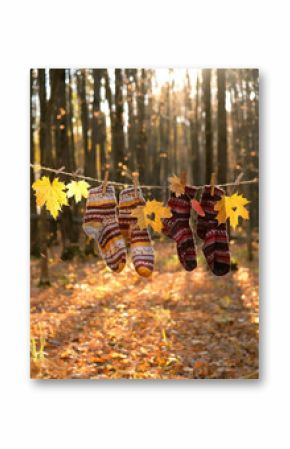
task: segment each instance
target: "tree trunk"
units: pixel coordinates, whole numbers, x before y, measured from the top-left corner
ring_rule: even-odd
[[[38,219],[34,192],[32,186],[35,180],[34,173],[34,169],[30,166],[30,251],[32,256],[39,257],[40,255],[39,237],[38,228]],[[34,85],[33,69],[30,72],[30,163],[34,164],[35,160],[34,156],[35,152],[34,139],[35,110]]]
[[[48,166],[54,168],[60,168],[59,166],[57,167],[57,155],[56,157],[57,148],[59,145],[59,140],[57,112],[58,98],[58,84],[57,73],[55,69],[50,69],[49,72],[50,96],[49,100],[47,101],[46,114],[47,147],[49,148],[50,156],[47,162]],[[57,221],[52,218],[48,213],[47,216],[49,223],[49,229],[48,246],[51,246],[53,244],[57,244]],[[52,174],[49,174],[50,178],[53,178]]]
[[[255,95],[254,99],[252,101],[252,123],[253,137],[252,160],[253,167],[252,174],[253,177],[258,177],[259,173],[259,69],[251,69],[251,75],[253,86],[253,91]],[[253,226],[259,226],[259,185],[257,184],[253,189],[253,215]]]
[[[81,123],[82,131],[82,139],[84,151],[84,167],[85,175],[96,178],[96,155],[95,148],[89,149],[88,130],[89,132],[89,121],[87,100],[86,89],[86,74],[85,70],[81,70],[77,75],[77,88],[80,106]],[[86,238],[85,250],[84,251],[86,255],[90,254],[95,255],[95,250],[94,241]],[[70,253],[68,253],[68,257],[72,257]]]
[[[169,186],[168,185],[168,174],[169,176],[168,167],[168,160],[169,138],[169,126],[170,104],[170,89],[169,82],[163,86],[161,94],[161,99],[159,107],[159,130],[160,148],[159,152],[160,164],[160,184],[165,187]],[[162,200],[165,202],[168,196],[167,188],[162,191]]]
[[[60,167],[64,166],[67,172],[74,172],[74,158],[72,157],[69,136],[69,131],[70,121],[67,116],[69,112],[68,108],[69,104],[67,100],[66,77],[66,69],[55,69],[55,75],[57,79],[57,136],[58,134],[56,151],[57,159],[57,165]],[[75,224],[73,221],[72,206],[63,208],[59,218],[62,243],[62,251],[61,258],[64,260],[72,259],[77,250],[75,230]],[[61,175],[67,182],[71,182],[71,178]]]
[[[167,131],[165,111],[165,103],[163,100],[160,104],[159,113],[159,124],[160,146],[160,151],[159,155],[160,161],[160,176],[159,180],[161,185],[165,186],[167,185],[168,171],[168,155],[167,138],[167,134],[166,136]],[[165,189],[163,192],[162,200],[165,201],[167,195]]]
[[[137,164],[136,154],[137,140],[137,130],[136,115],[134,112],[134,93],[136,96],[136,86],[135,82],[136,78],[136,69],[126,69],[125,73],[126,73],[127,100],[128,108],[128,151],[127,156],[126,163],[131,171],[136,171],[138,167]]]
[[[206,151],[205,158],[205,167],[206,171],[205,174],[206,182],[209,183],[210,181],[211,175],[213,171],[213,139],[212,134],[211,111],[211,69],[203,69],[203,89],[205,109],[205,153]]]
[[[192,171],[193,183],[198,184],[200,183],[200,168],[199,145],[198,135],[199,125],[199,79],[197,74],[196,81],[196,87],[195,100],[194,109],[191,126],[191,133],[192,145],[191,143],[192,151]]]
[[[40,130],[39,134],[40,150],[40,157],[41,165],[45,167],[47,160],[47,148],[46,141],[47,133],[45,128],[47,124],[47,113],[46,90],[45,69],[39,69],[38,72],[39,94],[40,110]],[[40,230],[39,228],[41,262],[40,267],[40,275],[39,286],[46,286],[50,285],[48,270],[48,254],[47,247],[48,223],[46,210],[42,206],[40,217]]]
[[[84,157],[85,161],[84,166],[85,175],[87,176],[96,177],[96,168],[95,151],[89,151],[88,130],[89,130],[88,117],[88,110],[86,94],[86,74],[85,70],[81,70],[77,76],[77,84],[79,100],[80,104],[81,116],[82,132],[82,136],[84,152]]]
[[[254,175],[255,168],[254,161],[256,153],[254,150],[254,143],[253,136],[254,138],[253,119],[253,112],[250,95],[251,93],[251,89],[250,84],[252,80],[251,77],[251,72],[249,69],[245,69],[244,73],[245,73],[244,77],[246,82],[245,96],[246,110],[246,129],[247,133],[246,140],[246,150],[247,154],[246,161],[246,170],[245,170],[247,179],[252,179]],[[254,210],[254,186],[250,184],[247,189],[247,196],[250,200],[249,209],[249,219],[247,223],[247,238],[248,260],[251,261],[253,260],[253,232]]]
[[[100,96],[101,82],[104,72],[104,69],[93,69],[94,91],[93,109],[92,120],[92,142],[91,147],[95,154],[96,155],[96,159],[98,171],[98,175],[103,179],[106,169],[106,161],[105,142],[106,138],[105,125],[105,119],[104,115],[101,111],[101,100]]]
[[[111,177],[115,178],[117,176],[117,172],[115,160],[115,149],[116,145],[115,138],[115,125],[116,115],[113,109],[113,98],[110,83],[109,73],[108,70],[105,70],[105,80],[106,98],[108,103],[110,116],[110,123],[111,139],[111,143],[109,157],[107,158],[110,165],[110,173]]]
[[[138,136],[137,151],[138,171],[140,175],[140,181],[141,183],[145,182],[146,170],[147,165],[146,162],[147,157],[146,151],[146,147],[147,139],[145,127],[145,105],[146,83],[146,74],[144,69],[141,70],[141,75],[139,78],[137,88],[137,97],[138,119]]]
[[[113,125],[113,150],[114,154],[113,159],[115,165],[114,170],[117,176],[117,180],[121,180],[120,172],[121,172],[119,165],[124,163],[124,155],[125,144],[124,133],[123,126],[124,128],[123,113],[123,91],[122,93],[123,85],[123,77],[121,69],[115,69],[115,119]]]
[[[68,70],[68,83],[67,90],[68,94],[67,99],[67,107],[66,105],[67,113],[66,115],[67,119],[67,124],[66,122],[69,145],[69,164],[73,172],[76,170],[75,153],[75,149],[74,126],[73,120],[74,116],[74,111],[72,93],[72,78],[71,73],[69,68]]]
[[[217,175],[218,183],[227,183],[227,131],[226,108],[226,90],[225,69],[217,69],[218,103],[218,111],[217,115],[218,125],[218,166]]]
[[[147,70],[147,92],[148,100],[146,126],[146,132],[148,137],[147,152],[148,153],[147,158],[146,183],[151,184],[156,184],[156,179],[154,179],[154,171],[156,160],[156,148],[157,144],[156,133],[156,123],[155,102],[156,101],[153,95],[153,86],[154,70]]]

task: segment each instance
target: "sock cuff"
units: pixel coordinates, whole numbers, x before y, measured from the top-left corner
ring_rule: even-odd
[[[103,187],[102,185],[95,188],[90,189],[89,192],[89,196],[87,200],[87,207],[90,206],[102,206],[108,204],[112,204],[110,205],[116,204],[116,200],[115,191],[114,187],[110,185],[107,186],[106,189],[105,193],[103,193]]]
[[[202,195],[202,199],[216,201],[220,200],[225,193],[225,191],[219,187],[215,186],[214,189],[214,193],[212,197],[211,192],[212,186],[208,185],[205,185],[203,189]]]
[[[126,208],[131,206],[135,206],[145,204],[145,200],[142,191],[140,187],[137,188],[137,191],[135,195],[135,192],[134,187],[128,187],[120,192],[119,199],[119,208]]]
[[[191,199],[193,199],[195,196],[197,191],[196,187],[192,186],[190,186],[186,185],[185,188],[185,194]]]
[[[172,193],[168,201],[168,205],[173,211],[178,209],[179,213],[190,213],[190,202],[187,195],[183,194],[179,197],[178,197],[173,193]]]

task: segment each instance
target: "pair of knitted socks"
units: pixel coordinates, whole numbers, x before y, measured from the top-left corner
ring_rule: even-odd
[[[197,223],[197,234],[203,241],[203,252],[209,267],[214,274],[221,277],[230,271],[230,258],[228,237],[226,229],[226,224],[218,224],[216,217],[217,213],[214,209],[215,203],[221,199],[224,194],[222,189],[215,187],[211,196],[211,186],[205,186],[202,193],[201,200],[201,205],[205,213],[204,217],[198,216]],[[179,259],[181,263],[187,271],[191,271],[197,266],[196,253],[196,248],[191,228],[189,222],[190,217],[191,201],[195,196],[196,192],[196,188],[186,185],[184,194],[179,197],[172,193],[170,198],[168,204],[172,212],[172,218],[162,220],[164,225],[163,231],[165,235],[175,240],[177,244],[177,251]]]
[[[103,258],[112,271],[121,272],[125,266],[127,254],[127,245],[131,247],[132,260],[137,273],[144,277],[148,277],[152,274],[154,265],[154,254],[147,228],[142,231],[137,224],[137,219],[130,214],[135,207],[145,205],[145,200],[139,187],[136,192],[132,187],[123,190],[120,195],[118,208],[116,200],[114,188],[109,184],[103,193],[103,185],[90,190],[89,197],[87,201],[83,227],[87,235],[97,241]],[[211,186],[205,186],[202,193],[201,205],[205,213],[204,217],[198,216],[197,223],[197,234],[203,241],[203,252],[210,268],[215,275],[220,276],[230,272],[230,258],[228,237],[225,224],[218,225],[216,218],[217,213],[214,209],[215,203],[221,199],[224,194],[223,190],[215,187],[211,196]],[[176,241],[179,260],[187,271],[192,271],[197,265],[195,240],[189,223],[191,206],[191,200],[196,196],[196,187],[186,186],[184,194],[179,197],[172,193],[168,203],[173,217],[163,220],[163,233]]]
[[[136,218],[132,217],[131,211],[138,206],[146,204],[140,189],[135,192],[133,188],[124,189],[120,194],[118,207],[117,204],[114,187],[109,184],[103,193],[103,186],[91,189],[88,197],[84,219],[83,228],[88,237],[93,238],[98,242],[101,255],[110,269],[115,272],[121,272],[125,266],[127,254],[127,244],[131,249],[132,259],[135,269],[140,276],[148,277],[153,273],[154,259],[154,254],[149,235],[147,229],[142,230],[138,227]]]

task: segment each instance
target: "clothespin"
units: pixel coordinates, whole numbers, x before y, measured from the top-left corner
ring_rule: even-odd
[[[139,177],[139,173],[137,172],[132,172],[132,176],[134,188],[134,193],[136,198],[137,197],[138,181]]]
[[[109,175],[109,171],[110,165],[108,164],[106,164],[106,168],[105,175],[102,187],[102,193],[105,194],[106,192],[107,185],[108,183]]]
[[[180,175],[180,178],[181,184],[185,186],[186,185],[187,177],[187,173],[186,171],[182,171]]]
[[[210,183],[211,187],[210,193],[212,197],[213,195],[214,197],[214,191],[216,180],[216,176],[215,172],[212,172],[211,177]]]

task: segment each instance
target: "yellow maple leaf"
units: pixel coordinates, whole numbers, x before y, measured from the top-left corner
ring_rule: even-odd
[[[34,182],[32,186],[36,193],[36,201],[37,205],[41,207],[45,205],[47,209],[53,217],[55,219],[56,219],[61,209],[62,205],[68,205],[67,197],[64,191],[66,185],[62,182],[60,182],[58,178],[55,178],[52,183],[50,181],[48,177],[44,176],[35,182]]]
[[[139,206],[132,210],[131,215],[137,219],[137,223],[140,229],[144,229],[146,228],[148,224],[146,220],[146,217],[144,212],[145,206]]]
[[[87,198],[88,198],[88,193],[89,195],[88,189],[90,186],[86,181],[82,180],[80,181],[73,181],[66,185],[67,193],[67,197],[70,198],[74,196],[75,200],[76,203],[80,202],[82,198],[82,197]]]
[[[249,201],[241,195],[236,193],[231,196],[223,196],[222,199],[215,204],[214,208],[218,213],[216,218],[217,218],[219,224],[227,222],[226,221],[229,217],[231,227],[235,230],[238,224],[239,217],[248,220],[249,218],[249,211],[243,206],[248,205]]]
[[[216,219],[218,220],[218,224],[225,223],[227,219],[230,215],[230,197],[224,195],[215,205],[214,208],[214,210],[218,212]]]
[[[169,208],[164,206],[163,203],[159,202],[155,200],[145,202],[147,203],[143,206],[139,206],[132,211],[132,216],[137,218],[137,223],[140,229],[145,229],[149,224],[155,232],[160,233],[163,227],[162,218],[169,218],[172,216],[171,212]]]
[[[171,190],[174,194],[175,192],[176,197],[180,197],[182,193],[183,195],[185,191],[185,184],[181,179],[181,178],[175,175],[172,176],[168,178],[170,184],[169,186],[170,192]]]

